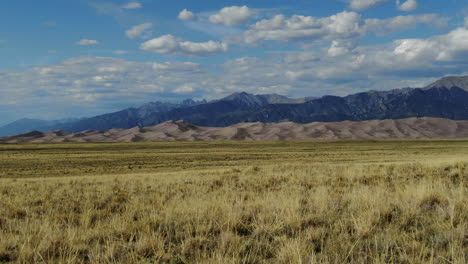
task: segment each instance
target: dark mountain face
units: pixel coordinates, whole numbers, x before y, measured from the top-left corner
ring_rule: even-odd
[[[171,104],[158,102],[145,104],[139,108],[130,108],[117,112],[98,116],[82,120],[65,126],[54,128],[72,132],[77,132],[89,129],[94,130],[108,130],[114,128],[129,128],[137,126],[143,127],[161,123],[170,120],[179,120],[184,119],[190,116],[198,124],[222,126],[228,126],[238,119],[234,118],[230,119],[226,117],[233,112],[235,117],[239,113],[248,113],[262,108],[274,102],[284,103],[285,102],[292,103],[305,101],[307,99],[290,99],[286,97],[274,94],[270,95],[256,95],[243,92],[239,93],[235,93],[222,99],[209,102],[203,101],[194,101],[189,99],[184,101],[180,104]]]
[[[414,117],[437,117],[458,120],[468,120],[468,91],[457,87],[442,88],[410,89],[401,89],[381,92],[373,91],[351,95],[345,97],[327,96],[302,103],[290,104],[292,103],[274,104],[263,101],[258,96],[241,94],[232,99],[232,97],[211,103],[183,109],[178,109],[168,112],[155,114],[141,123],[145,126],[154,125],[169,120],[185,120],[196,125],[209,126],[226,126],[242,122],[269,122],[290,121],[299,123],[322,122],[335,122],[348,120],[357,121],[380,119],[398,119]]]
[[[138,108],[131,108],[116,112],[102,115],[82,120],[78,122],[72,123],[65,126],[58,127],[57,129],[61,129],[72,132],[78,132],[89,129],[94,130],[108,130],[114,128],[129,128],[137,126],[143,126],[144,120],[151,119],[151,117],[158,114],[172,111],[178,109],[189,108],[197,105],[206,103],[206,101],[195,101],[188,99],[179,104],[155,102],[145,104]]]
[[[263,106],[268,104],[268,99],[262,96],[259,96],[251,94],[245,92],[242,92],[238,93],[234,93],[224,98],[219,100],[219,102],[231,102],[237,105],[239,105],[243,107],[252,108],[252,109]]]
[[[468,119],[468,92],[455,87],[453,88],[411,89],[397,90],[389,92],[373,92],[361,93],[344,97],[338,97],[328,96],[297,105],[270,105],[255,113],[255,119],[261,122],[275,122],[279,120],[287,120],[300,123],[306,123],[318,121],[325,122],[332,122],[349,120],[354,121],[358,121],[380,119],[399,119],[413,117],[438,117],[459,120],[464,120]],[[239,119],[246,119],[251,117],[244,116]]]
[[[21,120],[0,129],[0,135],[17,134],[35,130],[42,131],[60,129],[70,132],[79,132],[85,130],[108,130],[114,128],[124,128],[151,126],[170,120],[185,120],[195,125],[206,126],[227,126],[243,122],[269,122],[292,121],[297,123],[324,122],[335,122],[348,120],[357,121],[380,119],[399,119],[415,117],[435,117],[459,120],[468,120],[468,76],[463,77],[450,77],[444,78],[424,88],[413,89],[407,88],[388,91],[372,91],[350,95],[344,97],[326,96],[319,98],[307,98],[291,99],[277,94],[261,95],[255,95],[242,92],[233,94],[222,99],[208,102],[204,101],[198,102],[187,100],[179,104],[171,104],[158,102],[145,104],[139,108],[133,108],[67,123],[49,123],[39,120]]]
[[[255,95],[244,92],[234,93],[226,97],[219,100],[220,101],[234,101],[246,105],[250,105],[251,107],[260,106],[264,106],[270,104],[297,104],[304,103],[311,100],[316,99],[313,97],[309,97],[299,98],[295,99],[280,95],[276,94],[271,94]]]
[[[193,106],[206,103],[206,100],[199,101],[195,101],[191,99],[187,99],[185,100],[179,104],[168,103],[158,102],[152,102],[145,104],[140,107],[136,109],[138,118],[144,118],[149,116],[152,114],[162,112],[167,112],[177,108],[180,108]]]

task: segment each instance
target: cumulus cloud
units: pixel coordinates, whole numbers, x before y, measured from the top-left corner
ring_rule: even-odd
[[[294,15],[288,18],[281,14],[275,16],[271,19],[262,20],[251,26],[251,29],[244,33],[244,39],[246,43],[254,43],[263,40],[279,40],[283,41],[299,39],[315,39],[326,38],[330,39],[337,38],[347,38],[356,35],[360,35],[362,32],[360,25],[361,17],[358,13],[345,11],[334,15],[323,18],[318,18],[310,16]]]
[[[348,0],[350,8],[356,10],[364,10],[373,7],[377,5],[389,1],[387,0]]]
[[[209,17],[209,21],[212,23],[217,24],[222,24],[226,26],[233,26],[241,24],[245,22],[250,19],[253,15],[253,12],[246,6],[232,6],[230,7],[226,7],[222,9],[217,13]]]
[[[143,24],[142,24],[134,26],[125,32],[126,36],[131,39],[137,38],[139,37],[146,38],[150,37],[151,33],[150,30],[153,26],[153,24],[151,23],[145,23]]]
[[[383,35],[413,28],[420,24],[425,24],[441,28],[447,25],[448,20],[435,14],[426,14],[401,16],[385,19],[362,19],[361,15],[355,12],[344,11],[331,16],[322,18],[318,17],[295,15],[288,18],[281,14],[277,15],[270,19],[266,19],[259,21],[251,26],[249,30],[245,31],[243,35],[243,43],[252,44],[262,41],[304,41],[304,40],[321,42],[326,41],[330,41],[331,45],[327,52],[331,56],[339,56],[351,51],[355,48],[364,35],[371,33],[378,35]]]
[[[448,61],[465,60],[465,56],[468,55],[468,29],[464,28],[458,28],[445,35],[438,36],[427,39],[404,39],[395,41],[396,46],[394,50],[394,54],[402,57],[407,61],[421,60],[444,61]]]
[[[184,41],[186,42],[180,42],[179,44],[181,52],[185,54],[196,55],[207,55],[215,53],[225,52],[229,49],[227,43],[224,43],[212,41],[198,43],[196,42],[190,42]]]
[[[142,4],[138,2],[130,2],[122,6],[122,8],[127,9],[137,9],[142,8]]]
[[[186,9],[185,9],[181,11],[178,16],[178,19],[186,21],[194,20],[196,17],[194,13]]]
[[[379,35],[387,34],[387,33],[400,31],[412,28],[420,24],[425,24],[437,27],[438,28],[442,28],[446,26],[449,19],[443,18],[436,14],[422,14],[420,15],[414,15],[398,16],[391,18],[380,20],[382,19],[366,19],[364,25],[365,32],[366,31],[375,33]]]
[[[402,11],[408,12],[416,10],[418,6],[417,0],[407,0],[403,3],[402,4],[400,0],[396,0],[398,1],[396,3],[399,10]]]
[[[157,53],[166,54],[178,54],[198,56],[204,56],[213,54],[218,53],[226,52],[228,49],[228,44],[224,42],[217,42],[213,41],[203,42],[195,42],[183,41],[171,35],[165,35],[160,37],[150,40],[141,44],[140,49]]]
[[[416,79],[421,77],[426,78],[448,74],[463,74],[466,66],[466,59],[468,56],[468,29],[462,28],[458,28],[446,34],[426,39],[401,39],[387,45],[368,46],[356,48],[353,53],[346,54],[339,58],[329,57],[322,57],[320,61],[302,63],[298,62],[291,66],[283,66],[287,73],[286,76],[291,79],[297,81],[311,81],[316,80],[335,81],[364,82],[372,79],[379,80],[389,78],[397,79],[406,77]],[[340,64],[340,68],[335,66]]]
[[[283,93],[299,93],[303,95],[314,95],[310,87],[317,87],[324,94],[346,94],[357,92],[361,89],[375,89],[379,90],[406,87],[410,84],[414,87],[429,83],[433,78],[451,74],[457,75],[466,73],[466,58],[468,58],[468,29],[461,27],[446,34],[426,39],[404,39],[382,45],[354,47],[352,52],[346,52],[347,44],[336,41],[332,42],[327,55],[311,52],[290,53],[286,52],[284,58],[278,55],[274,58],[243,58],[227,62],[224,67],[225,73],[223,77],[224,89],[233,90],[245,87],[260,92],[260,88],[256,89],[252,86],[265,87],[272,90],[282,86]],[[235,76],[243,76],[241,80]]]
[[[179,45],[180,41],[175,37],[171,35],[165,35],[160,37],[152,39],[148,41],[141,44],[140,49],[148,51],[150,51],[158,53],[175,53],[179,51],[180,47]]]
[[[52,109],[65,101],[65,105],[60,105],[64,109],[84,111],[80,114],[99,114],[110,109],[104,110],[98,107],[113,105],[117,102],[131,103],[137,105],[156,99],[160,96],[167,98],[182,93],[196,92],[204,81],[211,82],[214,78],[207,75],[205,69],[196,63],[188,62],[161,62],[157,63],[145,62],[134,62],[116,58],[94,57],[81,57],[63,61],[57,64],[37,67],[27,72],[0,72],[0,84],[2,88],[2,92],[5,96],[0,98],[0,104],[4,105],[14,102],[19,107],[44,105],[42,106]],[[93,112],[97,108],[102,112]],[[194,82],[187,83],[188,79]]]
[[[80,45],[95,45],[99,44],[99,41],[95,40],[87,39],[82,39],[75,44]]]
[[[209,66],[192,62],[137,62],[114,58],[86,57],[70,59],[57,64],[41,66],[25,72],[10,72],[0,71],[0,85],[4,96],[0,97],[0,105],[14,105],[16,111],[22,111],[28,106],[34,106],[35,110],[41,107],[45,109],[67,109],[78,109],[87,115],[102,113],[110,110],[116,102],[124,102],[136,105],[161,98],[176,98],[181,99],[189,96],[204,97],[215,99],[233,92],[244,91],[255,93],[276,93],[294,96],[318,96],[326,94],[343,95],[370,89],[380,90],[427,84],[437,77],[448,75],[466,74],[466,63],[468,56],[468,28],[461,26],[447,33],[429,38],[402,39],[379,45],[356,46],[351,42],[353,38],[334,39],[326,44],[327,52],[280,52],[270,57],[259,58],[253,57],[244,57]],[[158,50],[181,54],[199,52],[200,47],[187,51],[182,51],[184,42],[171,36],[162,45],[150,46]],[[335,32],[346,32],[348,28],[335,26]],[[280,22],[278,25],[261,25],[265,28],[284,27]],[[366,23],[361,20],[360,29]],[[59,106],[59,102],[67,102]]]

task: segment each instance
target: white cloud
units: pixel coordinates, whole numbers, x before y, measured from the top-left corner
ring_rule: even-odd
[[[308,16],[294,15],[287,19],[284,15],[277,15],[271,19],[262,20],[251,26],[251,29],[244,33],[244,39],[246,43],[254,43],[263,40],[282,40],[280,41],[303,39],[324,39],[347,38],[355,35],[359,35],[363,32],[360,27],[361,17],[358,13],[345,11],[329,17],[319,18]]]
[[[466,73],[466,60],[468,56],[468,29],[458,28],[446,34],[426,39],[405,39],[396,41],[386,45],[354,47],[352,52],[348,52],[348,42],[333,41],[326,57],[315,52],[287,53],[281,61],[277,55],[275,59],[243,58],[225,63],[225,75],[222,82],[226,83],[225,89],[233,90],[245,87],[269,87],[273,90],[274,83],[284,88],[292,87],[287,91],[304,95],[314,95],[310,87],[320,87],[321,94],[348,94],[364,89],[375,89],[379,90],[406,87],[408,83],[428,83],[430,79],[450,74],[456,75]],[[258,79],[258,75],[262,77],[263,81]],[[243,76],[241,80],[235,76]]]
[[[420,60],[441,61],[448,61],[465,60],[465,55],[468,55],[468,29],[464,28],[458,28],[445,35],[438,36],[427,39],[406,39],[395,41],[396,46],[394,50],[394,54],[400,56],[408,61]]]
[[[198,56],[204,56],[213,54],[218,53],[226,52],[228,49],[228,44],[223,42],[207,41],[209,42],[195,42],[183,41],[171,35],[165,35],[160,37],[150,40],[141,44],[140,49],[150,51],[157,53],[168,54],[178,54]]]
[[[99,41],[95,40],[87,39],[82,39],[75,44],[80,45],[95,45],[99,44]]]
[[[425,24],[437,27],[438,28],[442,28],[447,25],[448,19],[442,18],[436,14],[423,14],[419,15],[415,15],[397,16],[392,18],[386,19],[366,19],[364,25],[366,31],[375,33],[379,35],[387,34],[391,32],[395,32],[404,30],[412,28],[420,24]]]
[[[81,57],[64,61],[58,64],[38,67],[28,72],[0,72],[0,84],[5,97],[0,98],[0,104],[15,101],[19,104],[30,105],[42,103],[51,107],[59,102],[65,102],[71,107],[84,107],[83,102],[97,103],[128,102],[145,103],[157,94],[167,94],[187,93],[196,91],[199,84],[202,84],[204,80],[215,80],[206,74],[205,69],[195,62],[167,62],[163,63],[135,62],[115,58],[93,57]],[[45,98],[37,95],[37,94],[46,94]],[[194,83],[187,83],[188,79]],[[53,104],[49,100],[56,100]]]
[[[348,0],[350,8],[356,10],[364,10],[370,8],[388,1],[389,0]]]
[[[192,86],[188,84],[183,84],[185,85],[180,86],[173,91],[175,93],[181,94],[186,93],[190,93],[194,91],[195,90]]]
[[[190,11],[186,9],[185,9],[181,11],[178,16],[178,19],[187,21],[191,20],[194,20],[196,17],[193,12]]]
[[[218,42],[212,41],[197,43],[198,42],[189,42],[185,41],[187,42],[180,42],[180,49],[182,53],[196,55],[208,55],[213,53],[217,53],[226,52],[228,49],[228,45],[225,43]]]
[[[464,27],[468,29],[468,17],[465,17],[465,22]]]
[[[138,2],[130,2],[122,6],[125,9],[137,9],[142,8],[142,4]]]
[[[381,90],[426,84],[439,76],[465,74],[468,55],[468,28],[460,27],[441,35],[423,39],[403,39],[380,45],[356,46],[353,37],[332,39],[317,47],[327,49],[325,54],[319,49],[313,52],[278,52],[270,57],[261,58],[249,57],[238,58],[215,65],[203,65],[192,62],[163,62],[159,61],[137,62],[114,58],[86,57],[71,59],[56,64],[37,67],[29,71],[19,72],[10,72],[0,71],[0,85],[4,96],[0,97],[0,105],[13,104],[18,113],[24,113],[24,108],[34,112],[41,107],[45,109],[62,109],[61,113],[67,113],[64,109],[71,111],[86,111],[80,114],[89,115],[109,111],[109,105],[116,107],[116,101],[136,105],[153,100],[181,99],[190,95],[214,99],[238,91],[245,91],[253,93],[278,93],[293,96],[318,96],[326,94],[344,95],[371,89]],[[213,49],[202,45],[192,45],[169,35],[157,45],[152,44],[148,47],[164,53],[186,54],[203,53]],[[361,18],[358,29],[346,24],[338,23],[330,28],[326,27],[327,36],[350,36],[346,32],[361,32],[366,23]],[[310,28],[317,20],[305,17],[295,19],[285,24],[292,29]],[[280,23],[266,23],[257,25],[260,30],[271,30],[284,28],[284,20],[279,19]],[[96,110],[93,106],[102,107]],[[65,114],[71,116],[77,114]]]
[[[129,75],[131,80],[123,81],[133,90],[131,82],[157,85],[166,92],[176,92],[189,91],[191,86],[194,92],[201,92],[216,97],[240,90],[256,93],[276,93],[301,95],[344,94],[370,89],[384,89],[397,88],[409,82],[451,74],[459,74],[466,71],[466,58],[468,58],[468,29],[460,27],[445,34],[425,39],[403,39],[383,45],[356,47],[346,42],[333,41],[326,55],[316,52],[284,52],[269,58],[246,57],[228,61],[221,65],[222,72],[210,72],[202,65],[191,62],[158,62],[147,64],[110,59],[76,59],[71,62],[65,62],[60,66],[46,66],[37,71],[40,77],[32,78],[42,81],[52,78],[58,83],[57,79],[72,80],[82,80],[80,87],[96,85],[103,86],[106,82],[118,87],[123,87],[118,78]],[[77,78],[67,77],[68,74],[83,77]],[[346,50],[353,47],[352,53]],[[77,69],[76,64],[83,65]],[[316,87],[316,91],[309,88]],[[78,87],[77,83],[72,87]]]
[[[421,39],[406,39],[400,40],[395,41],[396,46],[394,50],[394,55],[400,56],[406,60],[413,60],[417,59],[422,56],[431,56],[435,49],[436,48],[433,42]]]
[[[141,49],[158,53],[174,53],[178,51],[179,49],[179,40],[173,36],[171,35],[165,35],[160,37],[152,39],[148,41],[143,43],[140,47]]]
[[[245,31],[243,37],[243,43],[251,44],[266,40],[283,41],[314,41],[322,45],[324,41],[332,43],[327,53],[331,56],[339,56],[351,51],[355,48],[364,35],[371,33],[378,35],[383,35],[413,28],[420,24],[425,24],[442,28],[447,25],[447,19],[442,18],[435,14],[426,14],[401,16],[385,19],[362,19],[361,15],[355,12],[344,11],[334,15],[322,18],[318,17],[295,15],[288,18],[281,14],[277,15],[270,19],[262,20],[252,25],[249,30]]]
[[[295,62],[294,65],[282,66],[287,72],[287,77],[296,81],[313,81],[317,79],[325,81],[337,81],[341,80],[365,82],[373,79],[378,80],[392,78],[397,80],[403,78],[412,78],[440,76],[447,74],[459,74],[464,72],[466,60],[468,56],[468,30],[463,28],[458,28],[446,34],[426,39],[406,39],[398,40],[388,45],[382,45],[362,47],[358,47],[352,52],[341,56],[345,57],[322,57],[320,61],[308,62],[307,63]]]
[[[150,37],[151,33],[149,30],[150,29],[154,26],[153,25],[152,23],[146,23],[142,24],[134,26],[125,32],[126,36],[131,39],[137,38],[139,37],[146,38]]]
[[[152,64],[152,68],[157,72],[164,72],[168,71],[177,72],[201,72],[202,68],[200,64],[191,62],[166,62],[162,63],[154,63]]]
[[[216,14],[210,16],[209,19],[211,23],[218,24],[222,24],[226,26],[232,26],[241,24],[245,22],[250,19],[253,15],[253,12],[246,6],[232,6],[230,7],[226,7],[222,9]]]
[[[396,0],[398,1],[396,3],[399,10],[402,11],[408,12],[416,10],[418,6],[417,0],[407,0],[403,3],[402,4],[400,0]]]

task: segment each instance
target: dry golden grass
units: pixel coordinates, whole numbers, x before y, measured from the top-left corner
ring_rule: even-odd
[[[321,142],[243,143],[183,143],[34,145],[0,146],[1,175],[0,184],[0,262],[37,263],[460,263],[468,263],[468,141],[380,141],[376,142]],[[129,169],[126,161],[139,161],[141,165]],[[108,160],[101,168],[99,161]],[[70,172],[60,176],[58,171]],[[168,166],[152,168],[161,164]]]

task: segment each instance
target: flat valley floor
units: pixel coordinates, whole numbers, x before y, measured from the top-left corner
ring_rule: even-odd
[[[108,143],[33,144],[0,144],[0,263],[409,263],[468,263],[468,140],[385,140],[381,141],[317,141]]]

